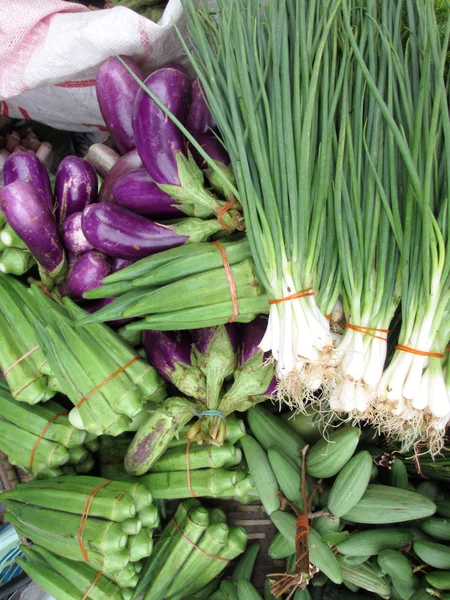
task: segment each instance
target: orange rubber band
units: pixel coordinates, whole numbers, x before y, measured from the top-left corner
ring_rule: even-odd
[[[221,255],[226,276],[229,284],[231,297],[233,314],[228,321],[230,323],[234,322],[239,315],[239,310],[237,292],[235,280],[227,257],[226,251],[222,245],[216,241],[211,243],[219,250]]]
[[[78,543],[84,559],[88,562],[88,556],[83,541],[83,537],[92,503],[95,496],[102,488],[108,485],[112,481],[108,480],[95,487],[92,491],[88,493],[81,517],[77,535],[78,539]]]
[[[91,585],[83,597],[82,600],[86,600],[89,596],[90,592],[92,591],[99,580],[103,573],[102,571],[99,571],[96,576]]]
[[[5,375],[17,365],[30,355],[40,347],[41,346],[37,345],[36,346],[32,348],[8,367],[7,369],[3,371],[3,375]]]
[[[225,203],[218,212],[217,217],[219,223],[223,229],[230,231],[234,231],[235,228],[227,226],[223,221],[223,215],[229,211],[232,207],[238,204],[236,201],[230,201],[226,203]]]
[[[90,397],[103,386],[114,378],[136,361],[137,361],[139,357],[135,357],[127,363],[105,379],[103,382],[98,385],[76,404],[77,409]]]
[[[315,295],[315,292],[311,290],[313,289],[311,287],[294,293],[285,297],[278,299],[269,300],[269,304],[276,304],[297,299],[300,299],[306,297]]]
[[[190,494],[191,492],[192,497],[196,498],[198,497],[193,490],[191,486],[190,468],[189,465],[189,455],[191,440],[188,438],[185,457],[186,457],[186,462],[187,482],[188,487]]]
[[[372,331],[382,333],[389,334],[390,330],[386,329],[382,329],[370,327],[365,327],[365,326],[346,323],[345,326],[347,328],[361,333],[383,341],[387,342],[387,338],[371,333]]]
[[[450,351],[450,345],[448,345],[447,347],[446,345],[446,350],[449,351]]]
[[[415,355],[436,358],[443,358],[445,353],[429,352],[423,351],[399,344],[395,346],[396,349],[401,351],[408,352]]]
[[[325,315],[325,317],[327,320],[331,320],[332,316],[332,313]]]
[[[31,451],[30,458],[29,470],[31,471],[32,469],[35,453],[38,446],[40,442],[49,428],[56,420],[58,418],[62,416],[67,416],[67,412],[63,413],[60,413],[53,416],[48,422],[37,439]]]
[[[179,533],[182,538],[197,550],[205,556],[216,560],[220,560],[226,562],[230,562],[230,559],[209,554],[203,550],[189,539],[188,537],[183,534],[179,525],[175,519],[174,517],[171,522],[173,522],[175,527]]]
[[[300,514],[297,519],[296,522],[297,534],[296,532],[295,540],[297,541],[308,534],[309,530],[308,515],[306,514]]]

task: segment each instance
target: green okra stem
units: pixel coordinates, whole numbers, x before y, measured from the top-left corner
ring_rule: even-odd
[[[75,472],[78,474],[84,474],[88,473],[92,471],[95,465],[95,461],[93,457],[89,454],[83,461],[74,465]]]
[[[144,485],[150,489],[155,499],[165,499],[190,498],[193,492],[198,496],[219,497],[227,490],[234,487],[237,481],[237,477],[236,473],[219,469],[203,469],[190,472],[190,489],[188,484],[186,472],[151,473],[143,476],[140,478]]]
[[[220,589],[224,596],[228,600],[239,600],[239,598],[236,585],[232,581],[228,580],[223,580],[220,585]],[[243,596],[242,600],[246,600]]]
[[[77,588],[63,577],[56,573],[51,568],[46,567],[41,564],[33,563],[26,561],[20,558],[16,558],[17,563],[33,581],[48,593],[52,597],[62,600],[82,600],[85,594],[81,594]]]
[[[31,454],[34,449],[34,456],[40,461],[45,463],[50,467],[57,467],[66,464],[70,459],[68,450],[61,444],[41,438],[36,446],[36,443],[39,438],[37,435],[30,433],[11,423],[0,420],[0,439],[6,443],[15,444],[19,442],[24,451],[29,452],[29,459],[27,467],[28,469],[31,458]]]
[[[195,549],[195,545],[199,542],[209,524],[209,514],[207,509],[201,506],[196,506],[189,510],[187,518],[183,527],[178,524],[175,519],[174,524],[177,532],[172,539],[170,549],[165,557],[164,563],[161,564],[144,596],[144,600],[163,600],[167,595],[167,591],[173,579]]]
[[[129,536],[134,536],[138,535],[142,528],[142,520],[138,517],[134,517],[121,522],[122,531]]]
[[[205,468],[219,468],[225,465],[234,465],[240,454],[232,444],[225,444],[221,446],[191,444],[189,451],[189,468],[193,470]],[[168,448],[165,453],[152,465],[151,472],[179,471],[185,471],[187,467],[186,451],[185,447]]]
[[[159,513],[157,507],[153,505],[149,505],[141,510],[138,515],[140,520],[141,520],[144,527],[148,529],[154,529],[158,527],[160,522]]]
[[[135,563],[151,555],[153,547],[153,540],[151,534],[147,529],[143,528],[137,535],[131,536],[128,539],[128,543],[127,548],[129,552],[130,558],[130,562]]]
[[[233,415],[226,418],[226,432],[225,441],[229,444],[234,444],[246,434],[245,424],[242,420],[237,418]],[[188,440],[186,436],[190,428],[189,424],[182,428],[178,435],[178,438],[174,438],[170,443],[168,448],[170,449],[175,447],[186,446]]]
[[[69,459],[68,463],[73,465],[77,464],[82,463],[88,458],[89,452],[82,446],[76,446],[78,447],[73,447],[68,450],[69,454]]]
[[[0,447],[7,456],[10,463],[23,469],[28,473],[30,473],[30,453],[28,450],[24,450],[20,445],[2,439],[0,442]],[[57,477],[63,473],[60,468],[53,468],[48,466],[45,462],[41,462],[40,458],[34,457],[32,468],[32,473],[33,477],[41,479]]]

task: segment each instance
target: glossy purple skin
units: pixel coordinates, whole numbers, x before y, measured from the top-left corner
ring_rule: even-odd
[[[55,191],[56,213],[58,221],[61,225],[65,219],[74,213],[81,211],[89,204],[96,201],[98,184],[97,175],[93,166],[87,161],[81,158],[73,156],[68,156],[62,160],[57,170],[55,181]]]
[[[8,223],[17,234],[24,242],[37,261],[46,272],[50,274],[60,265],[64,257],[64,249],[56,221],[48,205],[44,203],[41,195],[31,183],[18,180],[0,189],[0,207]]]
[[[132,123],[133,106],[137,93],[140,88],[138,84],[117,57],[110,57],[100,67],[97,74],[96,83],[97,97],[101,113],[109,131],[114,140],[119,151],[124,154],[135,148],[135,144]],[[144,74],[138,65],[130,58],[122,56],[121,57],[139,79],[144,80]]]
[[[92,289],[99,287],[102,283],[102,279],[112,272],[111,263],[105,255],[95,251],[91,251],[82,255],[75,263],[64,281],[64,288],[70,296],[76,299],[82,299],[84,293]]]
[[[198,77],[192,81],[192,99],[186,123],[187,129],[192,133],[197,133],[204,134],[209,133],[217,127],[213,117],[205,101],[203,87]]]
[[[130,260],[136,260],[167,249],[183,245],[190,238],[176,234],[171,230],[132,212],[114,205],[103,203],[89,205],[84,211],[82,219],[82,229],[89,242],[98,250],[114,258],[122,258]]]
[[[186,141],[182,133],[148,95],[144,90],[140,89],[137,95],[133,112],[133,127],[137,149],[146,168],[155,183],[176,185],[180,184],[176,159],[177,152],[181,152],[186,156]],[[183,123],[186,118],[190,100],[191,90],[191,82],[188,76],[179,70],[170,67],[160,69],[151,74],[144,83],[172,113]]]
[[[216,162],[222,164],[227,168],[231,163],[230,157],[218,139],[212,134],[196,134],[194,136],[196,140],[210,157],[212,159]],[[208,166],[205,160],[195,148],[190,144],[190,150],[198,166],[202,168]]]
[[[129,266],[135,262],[136,261],[117,258],[116,257],[113,261],[113,269],[112,267],[113,272],[116,272],[121,270]]]
[[[44,204],[51,210],[53,210],[53,197],[48,172],[42,160],[34,154],[30,152],[15,152],[10,155],[5,162],[3,169],[4,183],[5,186],[17,180],[29,182],[36,188]]]
[[[92,245],[88,241],[83,233],[81,224],[82,218],[82,212],[76,212],[66,218],[63,224],[62,233],[63,241],[65,249],[70,253],[78,256],[94,249]]]
[[[202,328],[191,330],[192,339],[197,350],[202,354],[206,353],[217,328],[218,327],[209,327],[207,328]],[[229,323],[224,326],[226,330],[231,343],[232,344],[233,352],[237,352],[239,347],[240,341],[239,327],[238,324]]]
[[[169,381],[172,381],[170,372],[175,369],[174,360],[191,366],[191,340],[189,334],[184,331],[155,331],[147,330],[143,332],[143,345],[148,359],[162,377]]]
[[[176,202],[173,198],[159,188],[149,175],[146,169],[138,169],[123,176],[114,183],[113,190],[113,197],[116,204],[141,215],[158,218],[183,216],[186,215],[175,206]]]
[[[189,76],[188,70],[182,65],[178,63],[168,63],[162,67],[165,68],[172,68],[178,70],[188,76]]]
[[[241,354],[240,363],[241,365],[246,362],[259,351],[258,347],[267,329],[268,319],[261,316],[259,316],[249,323],[245,323],[241,325],[241,336],[242,340],[241,347]]]
[[[142,162],[137,150],[132,150],[118,160],[107,174],[100,189],[99,196],[99,202],[113,202],[113,186],[118,180],[128,173],[143,167]]]

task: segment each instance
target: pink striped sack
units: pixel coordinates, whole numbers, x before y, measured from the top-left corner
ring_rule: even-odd
[[[0,114],[18,118],[29,118],[60,129],[74,131],[106,130],[98,105],[95,90],[95,81],[97,69],[104,60],[114,54],[125,55],[134,58],[147,73],[168,62],[186,62],[174,24],[184,33],[185,27],[180,0],[170,0],[160,21],[155,23],[124,7],[117,7],[101,10],[91,10],[79,4],[62,0],[0,0]]]

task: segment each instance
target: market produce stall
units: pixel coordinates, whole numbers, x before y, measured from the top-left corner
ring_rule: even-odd
[[[213,11],[207,2],[183,0],[180,21],[171,23],[181,61],[166,60],[156,67],[131,55],[110,52],[95,73],[96,106],[105,122],[104,136],[78,155],[57,152],[36,134],[34,121],[0,121],[0,479],[4,521],[14,526],[4,533],[4,582],[13,563],[55,600],[117,600],[247,599],[344,600],[446,598],[450,587],[448,428],[450,417],[450,219],[449,6],[424,1],[356,2],[352,0],[218,0]],[[116,9],[100,2],[81,15],[126,9],[127,18],[164,20],[166,13],[159,3],[118,0]]]

